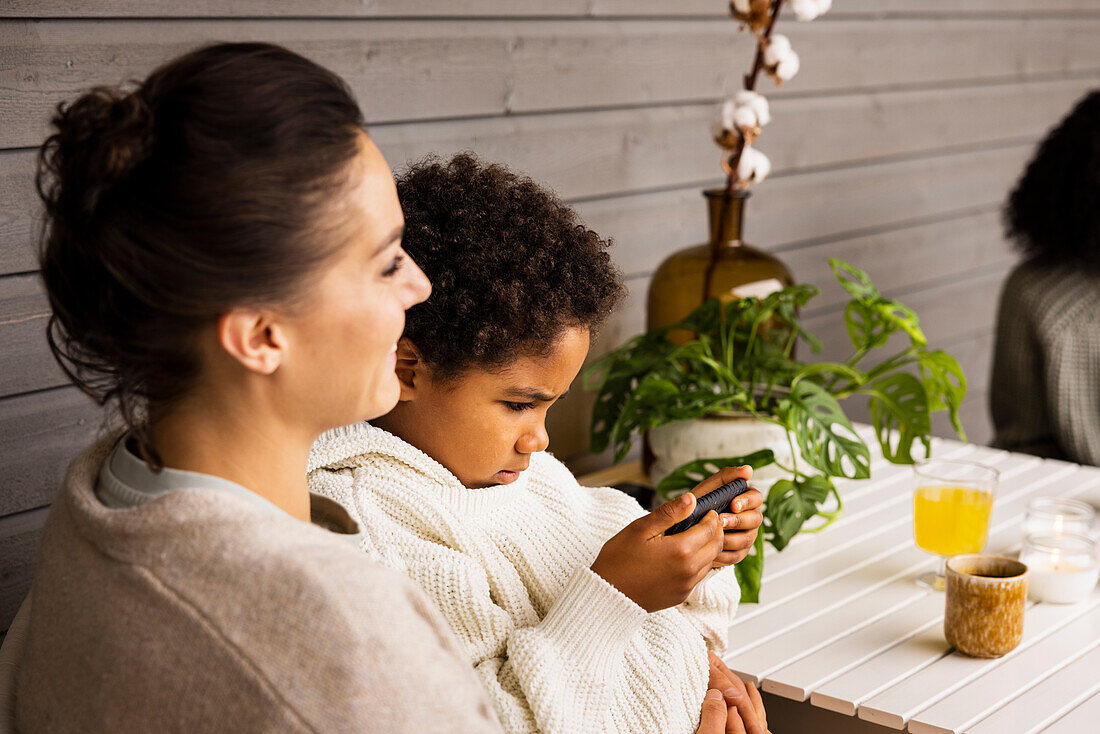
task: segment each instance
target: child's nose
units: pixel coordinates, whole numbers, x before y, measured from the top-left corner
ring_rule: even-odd
[[[534,453],[545,450],[549,443],[549,439],[544,423],[540,421],[524,433],[517,442],[516,448],[519,453],[527,454]]]

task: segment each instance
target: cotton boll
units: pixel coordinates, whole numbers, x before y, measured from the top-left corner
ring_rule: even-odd
[[[788,38],[781,34],[775,34],[770,37],[768,44],[764,50],[764,62],[769,66],[775,66],[786,56],[792,52],[791,44]]]
[[[755,181],[760,182],[764,180],[770,173],[771,169],[771,163],[767,156],[758,150],[753,149],[755,156],[753,177]]]
[[[746,144],[743,149],[737,165],[737,178],[741,181],[751,181],[753,178],[756,151],[750,146]]]
[[[793,0],[791,6],[796,17],[801,21],[811,21],[827,10],[831,4],[831,0],[799,0]]]
[[[776,76],[782,81],[787,81],[794,77],[798,72],[800,68],[800,60],[796,52],[792,50],[777,63],[775,72]]]
[[[755,114],[756,120],[755,124],[762,127],[766,125],[770,122],[770,112],[767,100],[761,94],[748,90],[741,90],[735,94],[733,101],[737,106],[750,108]]]
[[[732,5],[735,11],[743,15],[749,15],[751,8],[751,0],[732,0]]]
[[[737,107],[734,114],[734,122],[739,130],[754,129],[758,124],[757,116],[754,110],[750,107]]]
[[[746,144],[743,149],[739,160],[736,173],[739,181],[752,182],[761,182],[769,175],[771,168],[770,160],[762,153],[751,146]]]

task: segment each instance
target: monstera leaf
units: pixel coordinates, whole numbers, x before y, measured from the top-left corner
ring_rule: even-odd
[[[928,396],[920,380],[908,373],[897,373],[875,381],[863,391],[871,396],[869,403],[872,421],[885,458],[893,463],[913,464],[915,459],[912,454],[912,446],[918,439],[924,444],[926,456],[929,450],[928,436],[931,430]]]
[[[781,551],[802,528],[805,523],[819,514],[821,506],[836,489],[828,477],[817,475],[805,479],[779,480],[769,490],[765,504],[766,529],[770,536],[769,540],[777,550]]]
[[[870,476],[870,451],[857,434],[835,398],[821,386],[808,380],[802,380],[793,385],[789,396],[781,401],[779,409],[788,426],[792,428],[803,459],[813,467],[834,476],[862,479]]]
[[[881,294],[865,272],[849,264],[831,257],[828,261],[833,273],[842,287],[857,300],[864,303],[870,303],[881,299]]]
[[[929,407],[932,411],[947,409],[953,428],[964,441],[966,437],[959,418],[959,409],[967,391],[967,383],[965,375],[955,359],[941,350],[923,351],[918,354],[921,374],[928,397]]]

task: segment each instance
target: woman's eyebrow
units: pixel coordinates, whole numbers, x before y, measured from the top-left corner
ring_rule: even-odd
[[[527,399],[547,402],[551,402],[568,394],[568,389],[560,395],[556,396],[542,392],[536,388],[520,388],[516,387],[507,389],[508,396],[522,397]]]
[[[377,256],[395,242],[403,238],[406,226],[402,225],[394,229],[387,237],[386,236],[376,249],[373,256]]]

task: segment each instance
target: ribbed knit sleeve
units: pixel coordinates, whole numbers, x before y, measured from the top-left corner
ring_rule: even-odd
[[[708,649],[720,655],[725,652],[728,642],[728,631],[733,622],[740,600],[740,588],[733,566],[714,569],[698,584],[685,601],[677,608],[698,630],[706,642]]]
[[[529,627],[517,627],[508,634],[501,657],[482,661],[475,666],[497,707],[498,714],[508,731],[564,732],[605,732],[613,730],[610,718],[617,680],[623,668],[624,654],[631,639],[646,620],[646,612],[589,569],[576,569],[560,596],[540,623]]]

